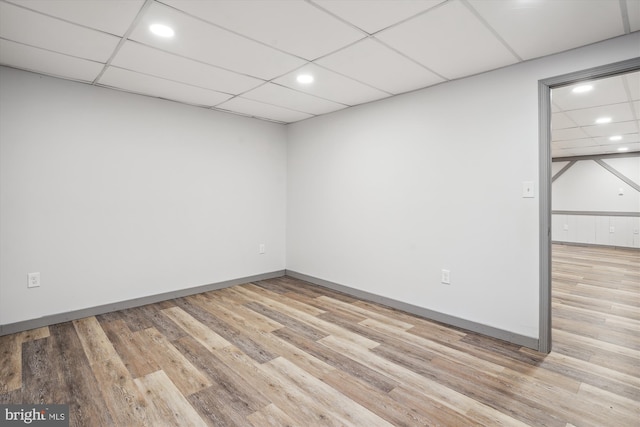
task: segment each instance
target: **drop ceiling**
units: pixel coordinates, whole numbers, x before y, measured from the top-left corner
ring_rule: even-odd
[[[552,135],[551,149],[553,158],[640,151],[640,71],[596,80],[582,82],[552,90]],[[590,90],[583,92],[575,92],[574,88],[588,86]]]
[[[282,123],[293,122],[581,46],[640,30],[640,0],[336,0],[0,0],[0,64],[7,66],[91,84]],[[150,24],[167,24],[176,32],[173,38],[159,38],[149,31]],[[303,72],[313,75],[316,81],[306,85],[298,83],[295,76]],[[572,114],[557,105],[568,118]]]

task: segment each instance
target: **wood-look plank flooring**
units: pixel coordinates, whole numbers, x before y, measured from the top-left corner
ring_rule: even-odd
[[[74,426],[412,426],[503,426],[614,427],[640,426],[640,251],[554,245],[553,250],[553,350],[549,355],[450,327],[286,277],[243,285],[0,337],[0,403],[65,403],[70,405],[70,424]]]

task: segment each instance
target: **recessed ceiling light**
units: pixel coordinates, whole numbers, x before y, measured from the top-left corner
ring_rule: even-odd
[[[595,123],[598,124],[604,124],[609,123],[612,121],[611,117],[601,117],[597,119],[596,119]]]
[[[149,26],[149,28],[151,32],[158,36],[168,38],[173,37],[175,33],[173,29],[165,25],[161,24],[154,24]]]
[[[628,147],[619,147],[617,150],[617,151],[622,152],[628,151]]]
[[[298,83],[305,84],[309,84],[313,82],[314,81],[314,77],[312,75],[308,74],[299,74],[296,79]]]
[[[618,135],[614,136],[612,136],[608,139],[611,141],[618,141],[622,140],[622,136]]]
[[[593,86],[591,85],[581,85],[572,89],[572,92],[577,93],[582,93],[587,92],[593,89]]]

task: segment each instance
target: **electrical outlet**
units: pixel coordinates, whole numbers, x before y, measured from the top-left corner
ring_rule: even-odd
[[[28,288],[40,287],[40,275],[39,271],[34,273],[28,273],[28,285],[27,283]]]
[[[564,224],[563,229],[564,231],[568,231],[569,227],[568,228],[568,224]]]
[[[259,244],[258,251],[259,254],[265,254],[266,250],[266,247],[264,243],[263,244]]]
[[[441,272],[441,283],[444,284],[450,284],[450,271],[448,270],[443,269]]]
[[[612,233],[616,232],[615,231],[615,227],[614,226],[610,226],[609,228],[609,232]]]

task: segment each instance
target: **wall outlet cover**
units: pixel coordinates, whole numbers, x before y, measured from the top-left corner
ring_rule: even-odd
[[[28,285],[27,283],[28,288],[40,287],[40,275],[39,271],[34,273],[28,273]]]

